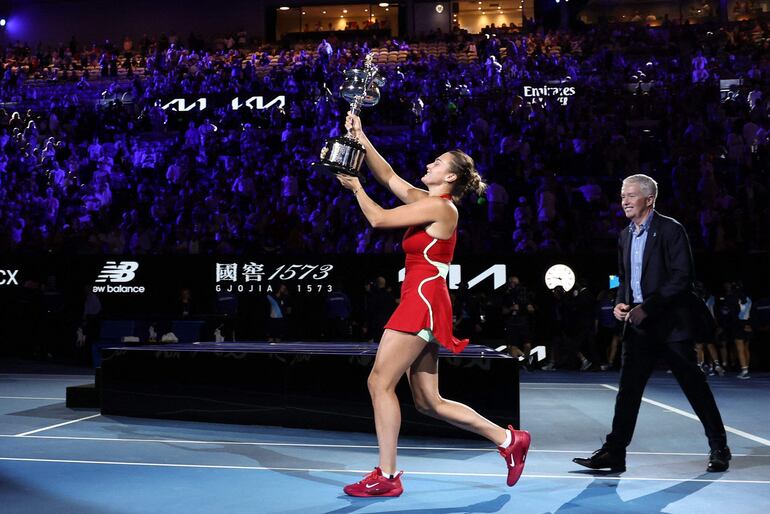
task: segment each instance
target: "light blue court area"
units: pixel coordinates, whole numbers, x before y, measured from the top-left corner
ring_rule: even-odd
[[[532,432],[533,445],[523,477],[513,489],[505,486],[505,465],[495,451],[485,441],[418,438],[402,438],[398,468],[405,470],[404,495],[399,498],[370,500],[345,497],[341,486],[359,479],[376,464],[376,439],[370,434],[108,417],[90,409],[66,409],[64,401],[66,387],[93,381],[86,375],[0,374],[0,512],[17,513],[321,513],[586,513],[688,513],[767,514],[770,510],[770,376],[760,374],[745,382],[728,376],[710,380],[729,432],[728,437],[734,456],[729,473],[705,473],[707,444],[701,427],[671,375],[655,374],[647,389],[634,441],[628,452],[628,471],[620,475],[589,475],[570,462],[574,456],[586,456],[599,447],[610,426],[617,373],[524,373],[521,386],[523,428]]]

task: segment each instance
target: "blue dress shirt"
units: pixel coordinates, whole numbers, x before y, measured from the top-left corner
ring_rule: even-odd
[[[643,224],[637,229],[636,225],[632,222],[630,226],[631,236],[631,251],[630,255],[631,273],[630,281],[633,303],[643,303],[643,298],[641,285],[643,258],[649,227],[655,212],[651,212]]]

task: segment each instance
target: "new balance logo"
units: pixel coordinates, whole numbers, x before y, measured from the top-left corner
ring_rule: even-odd
[[[95,282],[100,283],[106,282],[123,283],[132,281],[135,277],[135,273],[139,266],[139,263],[134,261],[122,261],[118,262],[114,261],[108,261],[99,274]]]

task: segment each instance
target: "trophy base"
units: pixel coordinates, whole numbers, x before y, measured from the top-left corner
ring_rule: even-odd
[[[317,162],[313,162],[311,165],[311,170],[334,176],[339,174],[351,176],[358,178],[364,184],[366,181],[365,177],[359,172],[353,169],[335,164],[327,161],[321,161]]]

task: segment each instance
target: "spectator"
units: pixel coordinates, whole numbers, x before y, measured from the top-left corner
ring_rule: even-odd
[[[501,304],[503,324],[505,336],[505,342],[512,357],[521,357],[528,356],[532,346],[532,339],[530,327],[530,318],[535,310],[527,290],[521,285],[518,276],[509,276],[505,287],[501,293],[502,297]]]
[[[326,326],[325,335],[329,340],[336,341],[348,339],[351,335],[351,329],[350,320],[352,312],[352,307],[350,299],[346,293],[341,290],[339,284],[334,284],[331,292],[326,296],[325,303],[325,312]]]
[[[396,307],[397,301],[393,293],[388,286],[385,277],[379,275],[374,281],[366,284],[366,317],[367,321],[366,328],[367,335],[370,342],[377,342],[381,339],[385,324],[392,314]]]
[[[275,293],[271,292],[266,295],[269,310],[268,314],[267,335],[268,342],[280,342],[287,336],[288,330],[288,319],[291,315],[292,309],[290,302],[288,286],[285,284],[281,284]]]

